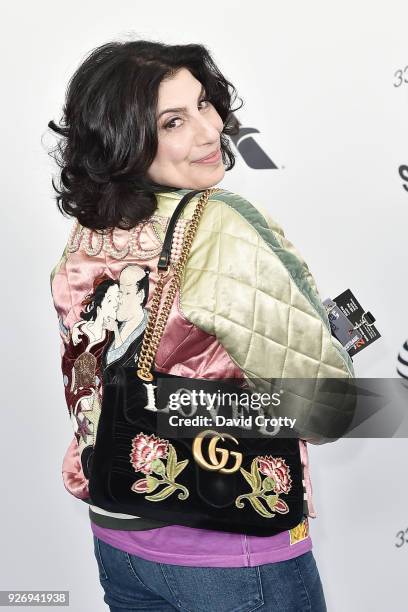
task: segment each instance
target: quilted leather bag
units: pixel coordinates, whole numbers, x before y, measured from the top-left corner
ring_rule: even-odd
[[[240,435],[239,428],[202,426],[189,433],[186,428],[167,436],[162,436],[163,424],[168,416],[165,411],[170,392],[175,389],[193,389],[207,393],[215,390],[240,393],[244,391],[242,382],[187,378],[163,373],[152,369],[153,362],[200,218],[209,197],[217,188],[204,190],[197,203],[192,220],[184,238],[181,256],[174,266],[174,271],[160,314],[159,310],[165,278],[170,271],[170,255],[175,225],[185,204],[202,190],[188,192],[178,204],[169,222],[158,264],[158,279],[152,299],[137,368],[112,364],[104,378],[102,403],[89,480],[89,491],[92,504],[108,511],[155,519],[192,527],[262,536],[273,535],[296,526],[302,521],[304,495],[302,466],[298,439],[273,436],[256,432],[256,437]]]

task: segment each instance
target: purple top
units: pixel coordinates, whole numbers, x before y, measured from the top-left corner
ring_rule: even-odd
[[[95,536],[114,547],[147,560],[176,565],[208,567],[248,567],[290,559],[312,550],[312,542],[309,533],[308,517],[304,517],[303,521],[294,528],[272,536],[263,537],[227,532],[200,529],[177,525],[173,525],[145,530],[120,530],[101,527],[91,521],[91,528]]]

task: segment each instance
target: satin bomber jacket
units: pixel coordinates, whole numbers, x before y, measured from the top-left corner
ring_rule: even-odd
[[[306,263],[275,220],[259,205],[255,206],[239,195],[223,189],[211,195],[204,209],[155,359],[154,368],[161,372],[188,377],[207,378],[249,378],[261,381],[274,378],[354,378],[353,362],[340,343],[331,333],[329,321],[314,279]],[[96,437],[103,393],[103,370],[118,359],[125,365],[136,365],[146,323],[150,301],[157,279],[157,264],[168,222],[179,201],[190,189],[175,189],[156,194],[158,206],[153,215],[130,230],[114,229],[101,234],[83,227],[75,219],[62,255],[50,274],[51,294],[58,318],[61,343],[61,365],[66,403],[74,435],[63,459],[62,472],[64,487],[75,497],[91,505],[88,487],[89,470],[88,463]],[[299,439],[303,476],[305,514],[315,519],[307,444],[321,442],[306,432]],[[201,193],[188,202],[176,224],[171,259],[174,264],[181,253],[181,243]],[[171,278],[171,273],[166,279],[162,301]],[[148,292],[138,290],[147,279]],[[312,409],[305,404],[305,412]]]

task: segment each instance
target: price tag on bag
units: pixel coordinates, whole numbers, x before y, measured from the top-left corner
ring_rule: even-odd
[[[351,357],[382,336],[374,325],[375,319],[370,311],[365,311],[349,288],[333,299],[328,298],[322,302],[326,308],[333,335],[338,339]]]

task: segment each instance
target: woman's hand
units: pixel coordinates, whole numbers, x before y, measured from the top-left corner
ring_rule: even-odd
[[[118,333],[118,325],[117,320],[112,317],[108,316],[103,318],[103,326],[104,328],[114,332],[115,334]]]

